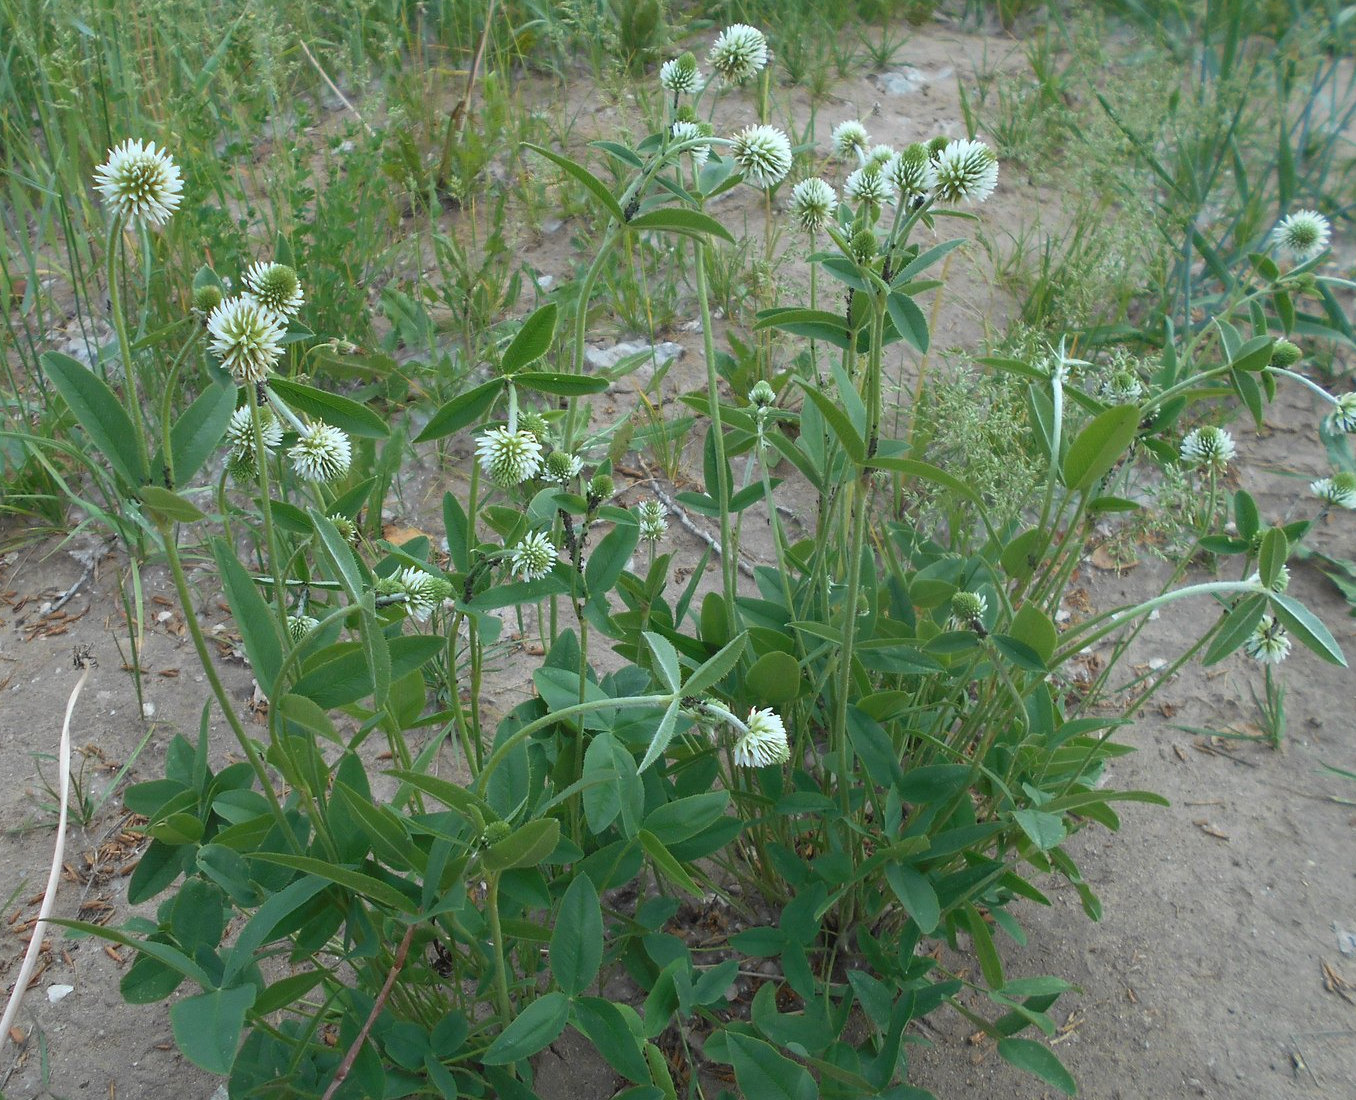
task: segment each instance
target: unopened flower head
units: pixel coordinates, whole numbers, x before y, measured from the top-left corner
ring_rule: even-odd
[[[299,435],[298,442],[289,450],[288,455],[297,474],[305,480],[319,482],[338,480],[348,472],[351,462],[351,444],[346,432],[322,421],[315,421],[303,428]]]
[[[305,300],[296,271],[290,266],[274,262],[255,262],[242,277],[245,288],[243,296],[248,298],[279,316],[284,324],[297,316]]]
[[[1236,450],[1232,436],[1226,430],[1213,426],[1205,426],[1194,429],[1183,438],[1180,450],[1181,459],[1188,466],[1201,467],[1216,475],[1223,474],[1234,457]]]
[[[823,228],[833,215],[838,203],[836,194],[832,186],[819,177],[811,177],[796,184],[791,193],[791,210],[801,229],[812,234]]]
[[[452,587],[445,579],[415,567],[406,567],[395,577],[406,598],[406,606],[409,614],[419,622],[425,622],[443,601],[451,595]]]
[[[1356,391],[1350,391],[1334,399],[1335,408],[1332,414],[1332,422],[1335,429],[1344,432],[1356,432]]]
[[[266,379],[281,355],[281,340],[284,334],[281,321],[275,313],[244,296],[235,296],[222,301],[208,318],[207,329],[212,338],[211,349],[239,383],[244,384],[261,382]]]
[[[181,202],[182,180],[179,168],[165,151],[158,150],[153,142],[145,145],[139,141],[129,140],[109,151],[108,159],[95,170],[96,188],[116,215],[129,221],[158,226],[166,223]]]
[[[1356,509],[1356,474],[1344,471],[1329,477],[1310,482],[1309,489],[1326,507],[1340,507],[1346,509]]]
[[[1253,632],[1243,644],[1243,649],[1248,656],[1264,664],[1278,664],[1285,660],[1291,648],[1291,641],[1285,628],[1275,617],[1268,615],[1262,618]]]
[[[893,187],[885,172],[881,168],[868,165],[853,171],[847,178],[844,184],[845,193],[854,201],[879,208],[891,201],[893,197]]]
[[[556,549],[546,532],[538,531],[527,535],[516,545],[510,555],[510,568],[516,576],[525,581],[534,581],[542,578],[549,574],[556,560]]]
[[[1292,367],[1302,359],[1303,353],[1301,349],[1289,340],[1279,339],[1274,345],[1270,361],[1271,366],[1282,368]]]
[[[531,433],[538,441],[544,444],[550,441],[552,437],[551,427],[546,418],[538,411],[529,409],[520,411],[518,419],[519,428]]]
[[[637,509],[637,515],[639,531],[639,537],[646,542],[655,543],[664,537],[668,527],[664,508],[658,501],[648,500],[640,503]]]
[[[683,142],[711,136],[707,131],[707,127],[699,122],[681,120],[673,123],[671,130],[671,134],[675,142]],[[692,147],[688,150],[696,167],[700,169],[704,166],[710,156],[710,144],[704,143]]]
[[[288,635],[293,644],[298,643],[319,627],[319,621],[313,617],[305,615],[287,615],[287,622]]]
[[[870,142],[869,134],[863,124],[857,120],[847,120],[838,124],[831,133],[831,143],[833,154],[841,160],[857,159],[859,164],[864,157]]]
[[[511,431],[505,426],[496,426],[486,431],[479,437],[476,448],[476,455],[484,472],[495,484],[505,488],[515,486],[536,475],[542,467],[542,447],[533,433],[522,429]]]
[[[1272,230],[1271,245],[1297,263],[1303,263],[1320,255],[1326,248],[1330,239],[1331,229],[1327,218],[1313,210],[1301,210],[1287,216]]]
[[[356,544],[358,540],[358,529],[353,519],[339,513],[333,513],[326,518],[334,525],[343,539],[350,544]]]
[[[608,473],[597,473],[590,479],[586,489],[586,496],[590,510],[607,501],[615,494],[615,484],[613,479]]]
[[[554,450],[546,457],[543,476],[547,479],[562,485],[566,485],[572,482],[580,475],[584,463],[579,456],[558,450]]]
[[[792,165],[792,153],[789,138],[782,130],[766,125],[755,125],[746,128],[734,137],[732,145],[732,156],[737,166],[744,172],[745,180],[753,186],[766,189],[775,186],[788,174]]]
[[[780,716],[771,708],[755,709],[750,710],[745,730],[736,742],[733,751],[733,762],[742,767],[763,767],[787,762],[791,755],[784,724]]]
[[[750,391],[748,397],[750,404],[759,409],[764,409],[775,403],[776,394],[772,386],[765,380],[759,380]]]
[[[892,145],[882,143],[872,147],[866,155],[864,165],[869,168],[873,167],[883,169],[888,169],[894,159],[899,155]]]
[[[987,610],[987,601],[983,594],[966,591],[959,591],[952,596],[951,603],[952,612],[951,623],[956,627],[978,631],[984,627],[984,616]]]
[[[227,426],[226,437],[227,445],[238,452],[253,455],[255,446],[254,420],[250,404],[246,404],[235,410]],[[282,425],[270,409],[259,408],[259,423],[264,452],[271,455],[281,446],[283,438]]]
[[[195,312],[204,317],[211,314],[221,303],[224,297],[224,293],[219,285],[213,282],[209,282],[193,289],[192,307]]]
[[[1137,402],[1143,394],[1143,385],[1135,374],[1128,370],[1118,370],[1106,379],[1102,387],[1102,395],[1113,404],[1131,404]]]
[[[929,157],[925,146],[916,143],[908,146],[892,161],[889,167],[890,179],[906,202],[930,194],[936,186],[937,178],[936,169]]]
[[[729,83],[740,84],[760,72],[768,64],[769,54],[766,39],[762,32],[751,26],[736,23],[723,30],[714,43],[708,57],[708,62],[718,75]]]
[[[661,65],[659,77],[662,88],[676,94],[693,94],[701,87],[701,76],[695,56],[689,51],[676,58],[670,59]]]
[[[998,164],[996,156],[986,144],[973,140],[961,139],[948,142],[937,156],[935,162],[936,181],[935,198],[939,203],[952,204],[959,202],[982,203],[993,193],[998,177]]]

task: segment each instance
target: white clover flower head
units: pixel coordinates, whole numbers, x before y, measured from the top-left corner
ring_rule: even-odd
[[[841,121],[832,131],[830,141],[834,156],[841,160],[857,159],[859,164],[864,157],[870,142],[870,137],[864,125],[857,119]]]
[[[424,570],[413,566],[402,569],[395,579],[404,595],[408,612],[417,622],[426,622],[437,607],[450,595],[451,587],[447,581]]]
[[[791,193],[791,211],[801,229],[809,233],[817,232],[829,221],[838,205],[837,195],[832,186],[819,177],[811,177],[796,184]]]
[[[685,120],[680,120],[673,123],[671,129],[671,136],[678,143],[710,136],[705,132],[701,123]],[[689,152],[696,167],[700,170],[708,160],[711,149],[708,143],[690,147]]]
[[[1356,432],[1356,391],[1350,391],[1334,399],[1335,408],[1331,416],[1333,426],[1336,430],[1349,433]]]
[[[755,709],[750,710],[745,730],[735,743],[733,751],[733,762],[742,767],[762,767],[786,762],[790,757],[790,749],[784,724],[780,716],[771,708]]]
[[[339,479],[347,473],[351,464],[352,453],[350,440],[345,431],[321,421],[315,421],[302,429],[297,442],[288,452],[288,456],[297,475],[308,481],[325,482]]]
[[[1232,437],[1226,430],[1213,426],[1202,426],[1194,429],[1183,438],[1180,449],[1181,460],[1188,466],[1205,468],[1208,472],[1218,475],[1223,474],[1237,452]]]
[[[549,574],[556,560],[556,548],[545,531],[537,531],[527,535],[515,546],[509,557],[510,567],[514,575],[525,581],[531,582],[542,578]]]
[[[583,467],[583,459],[577,455],[559,450],[554,450],[546,457],[543,473],[544,477],[561,485],[567,485],[579,477]]]
[[[211,350],[240,384],[257,383],[266,379],[281,355],[281,342],[284,332],[278,315],[248,297],[235,296],[222,301],[208,317],[207,328],[211,338]]]
[[[244,289],[243,296],[270,310],[281,318],[284,324],[297,316],[305,300],[296,271],[291,267],[282,263],[260,261],[250,266],[243,276]]]
[[[250,404],[245,404],[235,410],[228,423],[226,434],[227,445],[235,451],[252,456],[254,452],[255,440],[253,413]],[[261,408],[259,418],[260,432],[265,453],[270,455],[275,453],[283,442],[283,427],[271,409]]]
[[[1126,370],[1119,370],[1106,379],[1102,387],[1102,396],[1115,404],[1131,404],[1137,402],[1143,394],[1143,386],[1139,379],[1133,372]]]
[[[296,615],[288,614],[287,619],[287,627],[289,638],[293,644],[298,643],[318,628],[319,622],[316,618],[305,615]]]
[[[737,23],[728,27],[720,33],[712,47],[707,60],[715,72],[728,83],[741,84],[765,68],[770,58],[766,39],[762,32],[748,25]]]
[[[1320,255],[1327,248],[1331,233],[1330,224],[1326,217],[1312,210],[1299,210],[1285,217],[1273,230],[1271,236],[1271,246],[1297,263],[1303,263]]]
[[[792,165],[791,144],[786,134],[778,128],[766,125],[755,125],[745,128],[732,139],[732,155],[737,167],[743,171],[746,182],[758,188],[768,189],[779,183],[789,172]]]
[[[998,160],[989,146],[982,142],[966,139],[949,141],[937,155],[935,162],[936,182],[934,190],[937,202],[945,204],[965,203],[982,203],[991,195],[996,186],[998,175]]]
[[[1326,507],[1339,507],[1347,509],[1356,509],[1356,474],[1343,472],[1310,482],[1309,489]]]
[[[888,170],[891,181],[899,191],[905,202],[929,195],[937,185],[937,172],[924,145],[916,143],[906,147],[890,164]]]
[[[701,86],[701,76],[695,56],[690,52],[686,52],[678,57],[666,61],[661,65],[659,77],[661,87],[675,94],[694,94]]]
[[[1288,588],[1291,578],[1291,574],[1288,566],[1282,564],[1269,590],[1273,593],[1284,593]],[[1247,579],[1245,583],[1255,586],[1259,591],[1269,591],[1262,584],[1259,571],[1254,571]]]
[[[477,441],[476,454],[483,471],[495,484],[505,488],[513,487],[536,475],[542,467],[542,447],[533,433],[522,429],[511,431],[505,426],[496,426],[483,433]]]
[[[844,184],[845,194],[854,201],[876,207],[880,207],[893,200],[893,186],[886,174],[881,168],[868,165],[851,172]]]
[[[1285,660],[1290,651],[1292,643],[1285,628],[1274,616],[1266,615],[1259,622],[1253,632],[1243,644],[1243,649],[1248,656],[1264,664],[1278,664]]]
[[[140,141],[128,140],[110,151],[107,160],[95,170],[96,188],[116,215],[129,221],[158,226],[165,224],[181,202],[182,178],[178,167],[165,150],[158,150],[153,142],[145,145]]]
[[[663,538],[667,531],[668,526],[664,508],[658,501],[649,500],[640,502],[637,509],[639,536],[642,540],[653,544]]]

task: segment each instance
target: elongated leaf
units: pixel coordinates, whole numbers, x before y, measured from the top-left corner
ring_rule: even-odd
[[[1139,423],[1139,411],[1136,405],[1124,405],[1111,408],[1098,415],[1079,432],[1070,446],[1063,463],[1063,475],[1066,486],[1076,491],[1086,491],[1108,472],[1125,453],[1134,437]]]
[[[489,805],[461,784],[445,779],[408,770],[394,769],[386,773],[438,800],[464,817],[478,829],[482,829],[487,823],[497,820],[497,816]]]
[[[667,707],[663,716],[653,735],[638,769],[643,772],[657,760],[667,748],[675,732],[678,713],[682,699],[675,697]]]
[[[891,863],[886,866],[886,880],[907,913],[914,921],[923,935],[930,935],[940,921],[940,906],[936,892],[929,878],[912,867]]]
[[[488,1065],[505,1065],[531,1057],[557,1039],[566,1026],[571,1002],[563,993],[556,991],[547,994],[533,1002],[496,1038],[481,1060]]]
[[[870,458],[865,464],[871,467],[897,472],[909,477],[918,478],[946,488],[973,503],[980,503],[980,497],[971,486],[957,477],[932,464],[908,458],[878,454]]]
[[[1266,597],[1261,594],[1246,597],[1230,610],[1221,628],[1214,638],[1202,659],[1202,665],[1209,666],[1217,663],[1236,650],[1252,633],[1265,611],[1267,604]]]
[[[183,485],[189,482],[219,446],[235,408],[237,391],[235,385],[228,383],[211,385],[178,417],[171,430],[171,442],[173,462],[173,480],[175,485]],[[161,472],[165,466],[163,449],[158,449],[152,461],[152,471]]]
[[[130,487],[138,487],[150,479],[138,453],[134,427],[112,389],[80,362],[59,352],[48,351],[39,358],[44,373],[64,399],[97,451],[103,455],[124,483]]]
[[[268,386],[290,406],[345,431],[351,435],[367,438],[383,439],[390,433],[386,421],[374,411],[350,399],[320,389],[275,376],[269,380]]]
[[[535,310],[524,322],[505,351],[501,361],[501,370],[506,374],[514,374],[544,356],[549,349],[555,335],[558,316],[558,306],[553,300]]]
[[[358,701],[374,693],[374,683],[367,653],[359,643],[340,643],[321,651],[322,661],[309,665],[306,672],[291,688],[292,692],[309,697],[324,708],[333,708]],[[389,676],[393,682],[420,667],[443,649],[444,641],[439,637],[423,635],[405,635],[391,639],[387,645],[390,657]]]
[[[736,664],[747,642],[747,634],[742,632],[694,671],[684,686],[685,694],[698,695],[708,690],[721,680]]]
[[[280,630],[276,617],[260,595],[253,581],[239,561],[230,545],[219,536],[211,539],[212,554],[216,562],[227,600],[238,627],[255,676],[265,695],[273,694],[274,677],[281,666],[283,650]]]
[[[849,418],[842,408],[813,384],[797,379],[806,393],[825,420],[827,426],[854,463],[861,465],[866,459],[866,442],[853,426]]]
[[[819,1093],[812,1077],[804,1067],[780,1054],[773,1046],[759,1039],[730,1031],[725,1031],[727,1047],[741,1096],[762,1100],[817,1100]]]
[[[559,842],[560,832],[559,821],[553,818],[539,818],[521,825],[508,836],[492,844],[485,852],[482,858],[483,867],[488,871],[495,872],[522,867],[534,867],[553,852]]]
[[[655,667],[668,690],[675,693],[680,687],[680,669],[677,652],[671,642],[662,636],[645,630],[643,636],[655,658]]]
[[[438,409],[415,439],[416,443],[434,440],[450,435],[481,419],[491,408],[505,386],[505,379],[495,379],[484,383],[450,400]]]
[[[1034,1075],[1070,1097],[1077,1094],[1076,1082],[1057,1056],[1048,1046],[1031,1040],[1015,1038],[999,1039],[997,1046],[1000,1056],[1014,1066]]]
[[[640,829],[639,838],[644,851],[654,862],[657,868],[673,883],[694,897],[703,897],[703,891],[692,879],[680,862],[659,839],[645,829]]]
[[[178,1001],[170,1008],[170,1017],[176,1044],[188,1059],[207,1072],[219,1075],[229,1075],[238,1049],[246,1015],[255,1000],[256,988],[252,983],[228,989],[219,989]]]
[[[1308,649],[1328,662],[1344,667],[1348,664],[1339,645],[1321,621],[1301,603],[1294,598],[1274,592],[1270,597],[1273,611],[1279,621]]]
[[[189,523],[204,519],[205,515],[197,506],[179,494],[168,489],[153,485],[146,485],[139,490],[138,495],[146,509],[152,516],[161,517],[173,523]]]
[[[515,384],[538,392],[567,397],[599,393],[606,391],[611,384],[608,378],[599,376],[568,374],[564,373],[523,371],[514,375],[512,380]]]
[[[930,342],[929,329],[926,317],[910,295],[892,291],[887,298],[887,310],[901,336],[920,352],[927,352]]]
[[[578,997],[597,977],[603,955],[603,920],[598,894],[587,875],[577,875],[561,900],[551,938],[549,958],[553,976],[560,988],[571,997]]]
[[[1284,532],[1279,528],[1271,527],[1263,535],[1258,553],[1259,578],[1264,587],[1271,588],[1275,583],[1281,569],[1289,555],[1289,544]]]
[[[386,882],[353,869],[332,864],[325,860],[283,853],[256,852],[248,854],[248,858],[255,859],[288,867],[319,878],[325,879],[375,903],[403,913],[412,913],[416,911],[416,902]]]
[[[649,1070],[638,1039],[628,1025],[621,1009],[611,1001],[595,997],[580,997],[573,1000],[572,1009],[574,1026],[587,1037],[612,1068],[628,1080],[646,1085],[650,1079]],[[664,1094],[656,1089],[655,1100],[661,1100]]]
[[[637,230],[653,230],[673,232],[702,239],[715,236],[731,244],[735,244],[735,239],[723,225],[711,216],[699,211],[677,207],[665,207],[637,215],[627,223],[629,228]]]
[[[558,166],[570,176],[585,187],[604,210],[619,223],[626,220],[625,215],[618,201],[601,181],[586,169],[569,158],[534,143],[524,142],[524,147],[533,150]]]

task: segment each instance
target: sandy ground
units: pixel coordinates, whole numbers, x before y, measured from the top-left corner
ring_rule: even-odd
[[[1356,785],[1321,770],[1321,762],[1356,771],[1351,674],[1299,651],[1284,666],[1290,722],[1283,750],[1194,734],[1179,727],[1248,730],[1256,721],[1248,685],[1261,689],[1255,666],[1238,656],[1211,670],[1187,668],[1120,739],[1141,751],[1115,763],[1111,784],[1159,792],[1173,801],[1170,810],[1126,805],[1119,834],[1089,828],[1069,845],[1105,907],[1101,923],[1088,921],[1071,889],[1053,889],[1053,907],[1021,910],[1031,945],[1007,945],[1009,974],[1059,974],[1080,986],[1055,1009],[1063,1024],[1055,1046],[1090,1100],[1186,1097],[1351,1100],[1356,1091],[1356,948],[1341,936],[1356,929]],[[162,575],[148,570],[144,686],[152,710],[143,721],[126,671],[126,630],[117,593],[124,561],[92,537],[66,547],[38,542],[0,556],[0,898],[0,980],[12,983],[44,881],[53,837],[50,793],[61,714],[74,681],[71,647],[91,644],[100,663],[79,703],[74,724],[82,789],[98,812],[71,828],[58,914],[119,922],[127,918],[126,877],[137,854],[112,785],[123,762],[136,758],[126,782],[160,777],[167,743],[177,731],[193,736],[207,691]],[[0,1089],[6,1097],[208,1098],[219,1085],[176,1054],[165,1005],[126,1006],[116,987],[130,960],[96,943],[53,936],[20,1017],[23,1045],[0,1059]],[[820,110],[825,130],[843,117],[866,116],[876,139],[898,143],[961,131],[954,76],[983,54],[994,64],[994,41],[935,31],[904,51],[912,86],[865,78],[839,87],[834,105]],[[957,1014],[940,1013],[918,1030],[912,1082],[944,1098],[968,1095],[1025,1098],[1053,1095],[1038,1082],[1009,1069]],[[1268,414],[1267,454],[1285,453],[1285,468],[1317,477],[1322,458],[1314,433],[1318,412],[1306,395],[1287,393]],[[1004,303],[959,264],[934,339],[943,347],[1003,326]],[[1097,607],[1132,601],[1152,591],[1165,566],[1147,559],[1124,573],[1084,566],[1078,578]],[[1243,478],[1269,520],[1292,515],[1298,481],[1248,461],[1262,449],[1240,423]],[[571,1054],[568,1061],[540,1067],[547,1097],[608,1096],[617,1085],[605,1067]],[[1356,652],[1356,631],[1343,601],[1315,569],[1296,568],[1293,589],[1323,617],[1349,655]],[[1170,659],[1193,635],[1193,609],[1168,610],[1143,633],[1132,660]],[[1042,197],[1002,185],[983,215],[991,236],[1027,223]],[[525,255],[542,273],[568,274],[566,232],[529,246]],[[231,626],[208,575],[200,575],[197,613],[229,643]],[[1343,515],[1316,534],[1315,546],[1351,557],[1354,517]],[[252,676],[239,660],[225,655],[220,665],[232,696],[248,710]],[[418,502],[438,496],[412,491],[400,521],[438,530]],[[675,334],[690,349],[678,374],[694,370],[698,343],[691,334]],[[700,541],[675,526],[668,538],[696,556]],[[494,690],[506,700],[525,688],[508,672]],[[223,756],[229,748],[222,728],[212,742]],[[605,129],[611,108],[598,108],[595,122]]]

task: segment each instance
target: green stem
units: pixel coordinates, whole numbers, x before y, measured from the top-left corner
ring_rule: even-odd
[[[727,628],[732,638],[738,629],[735,601],[737,589],[737,548],[733,543],[729,509],[730,492],[729,473],[721,412],[719,388],[706,267],[706,245],[700,241],[693,241],[695,264],[696,286],[703,340],[703,349],[707,372],[707,409],[716,455],[716,477],[715,496],[720,528],[720,556]],[[708,485],[706,490],[710,493],[713,487]]]
[[[122,221],[121,216],[115,216],[110,225],[106,257],[108,286],[112,321],[116,334],[124,372],[123,395],[127,413],[132,425],[141,466],[149,475],[149,453],[144,429],[145,421],[141,411],[138,373],[129,338],[123,309],[117,261],[120,253]]]
[[[503,933],[499,910],[499,896],[500,874],[496,872],[489,875],[488,882],[487,905],[495,963],[495,992],[499,1011],[503,1018],[505,1027],[511,1022],[513,1015],[513,1008],[508,985],[506,956]]]

